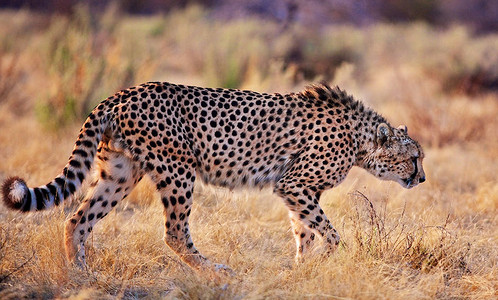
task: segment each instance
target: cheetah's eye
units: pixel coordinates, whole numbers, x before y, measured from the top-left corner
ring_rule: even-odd
[[[418,164],[417,163],[417,159],[418,161],[419,156],[414,156],[409,158],[408,158],[403,161],[406,163]]]

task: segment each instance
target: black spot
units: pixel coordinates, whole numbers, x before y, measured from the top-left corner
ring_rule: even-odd
[[[75,149],[72,153],[74,155],[79,155],[85,158],[89,155],[83,150],[79,149]]]
[[[71,194],[73,194],[74,193],[76,189],[75,185],[71,182],[70,182],[66,184],[68,185],[67,186]]]
[[[93,147],[93,145],[92,141],[91,141],[86,140],[82,141],[82,143],[85,147],[89,148]]]
[[[80,172],[77,172],[77,176],[80,182],[83,182],[84,178],[84,174]]]
[[[75,175],[73,171],[69,170],[66,170],[65,174],[67,178],[71,180],[75,179]]]
[[[74,167],[76,168],[80,168],[81,167],[81,163],[78,161],[73,159],[69,161],[69,164]]]

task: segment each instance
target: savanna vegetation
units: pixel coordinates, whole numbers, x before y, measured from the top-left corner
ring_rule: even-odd
[[[163,244],[162,205],[146,177],[130,196],[97,225],[88,242],[88,271],[81,271],[66,261],[62,240],[64,219],[77,208],[81,195],[52,211],[25,215],[0,208],[0,299],[47,298],[104,299],[110,298],[251,299],[271,298],[292,299],[496,299],[498,292],[498,117],[498,33],[476,35],[469,28],[456,24],[441,29],[424,23],[374,24],[363,27],[340,25],[311,28],[296,23],[284,27],[273,21],[250,18],[219,21],[198,5],[159,16],[122,16],[117,9],[110,8],[97,17],[80,7],[72,16],[45,15],[24,11],[0,11],[0,181],[15,174],[24,177],[31,186],[44,184],[57,175],[65,164],[83,120],[97,103],[121,88],[153,80],[216,87],[240,88],[282,93],[301,90],[307,83],[322,80],[341,87],[381,113],[394,125],[404,124],[426,150],[425,169],[428,181],[414,189],[404,190],[395,183],[381,182],[359,169],[353,169],[344,183],[321,197],[321,205],[343,238],[337,252],[328,258],[317,256],[296,267],[293,262],[294,244],[285,206],[270,190],[228,190],[197,183],[191,220],[192,234],[198,248],[214,261],[230,265],[237,275],[220,283],[204,277],[187,267]]]

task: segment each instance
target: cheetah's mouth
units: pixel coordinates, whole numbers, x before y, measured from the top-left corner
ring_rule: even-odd
[[[412,162],[413,162],[414,167],[414,171],[410,176],[409,178],[403,179],[402,180],[408,189],[416,185],[412,185],[415,178],[416,177],[418,172],[418,168],[417,163],[415,158]]]

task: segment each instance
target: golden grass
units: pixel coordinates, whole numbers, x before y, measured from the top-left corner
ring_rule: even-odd
[[[450,86],[475,66],[495,71],[498,66],[486,49],[496,44],[497,36],[473,37],[462,27],[441,31],[419,24],[401,26],[379,25],[368,28],[333,27],[319,34],[298,27],[280,34],[278,26],[253,20],[222,23],[208,19],[200,8],[192,8],[163,17],[118,19],[112,10],[91,29],[84,11],[73,21],[55,18],[50,20],[22,12],[0,12],[0,135],[0,181],[11,175],[23,176],[30,185],[44,184],[58,174],[71,150],[87,105],[92,105],[118,88],[148,80],[163,80],[214,86],[222,85],[282,92],[301,89],[305,82],[302,71],[309,68],[319,73],[324,63],[346,53],[349,60],[335,64],[332,81],[373,106],[395,124],[405,123],[426,149],[425,169],[428,181],[413,190],[405,190],[394,183],[379,181],[360,169],[353,169],[344,183],[322,196],[321,205],[343,238],[338,251],[329,258],[314,256],[298,267],[293,264],[294,242],[284,205],[270,190],[234,191],[196,184],[191,220],[192,235],[197,247],[214,261],[230,265],[237,274],[219,285],[189,269],[163,244],[162,207],[151,183],[146,178],[126,200],[97,225],[87,242],[89,271],[76,270],[65,260],[62,237],[64,219],[78,204],[76,200],[52,211],[27,215],[0,209],[0,298],[42,298],[101,299],[113,298],[230,299],[380,299],[495,299],[498,287],[498,184],[496,177],[498,166],[498,103],[496,93],[490,92],[468,95]],[[294,47],[298,47],[309,66],[286,60],[286,55]],[[51,122],[42,115],[48,107],[60,118]],[[452,69],[453,57],[462,58],[460,70]],[[249,41],[246,48],[240,42],[240,35]],[[67,31],[57,30],[61,23],[68,27]]]

